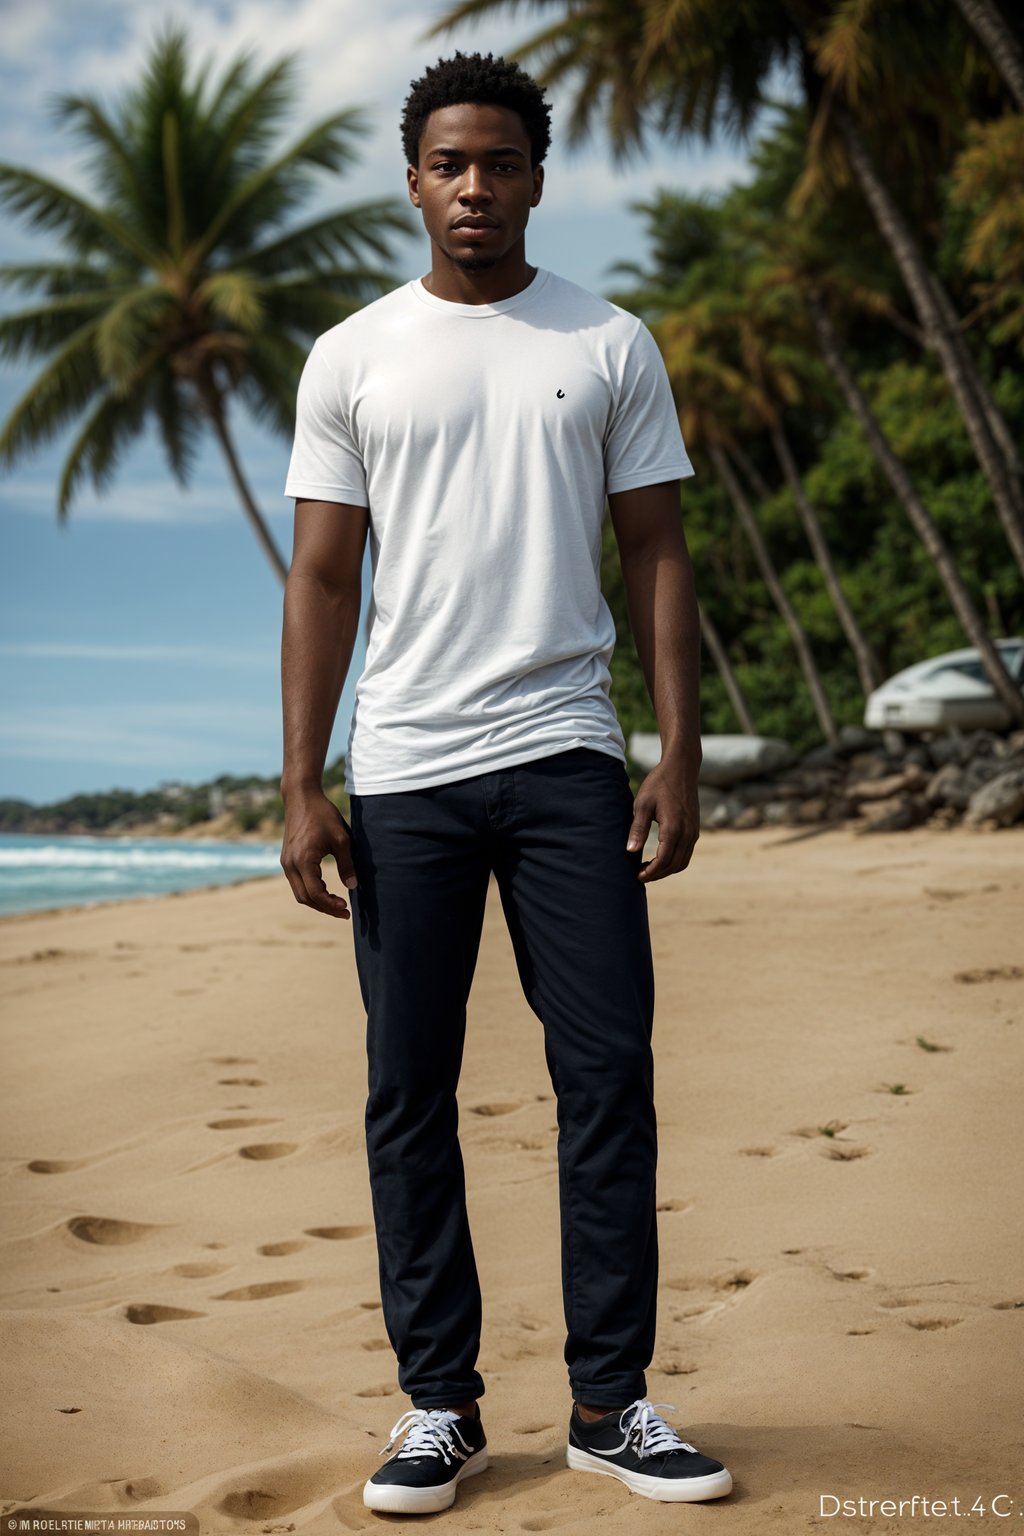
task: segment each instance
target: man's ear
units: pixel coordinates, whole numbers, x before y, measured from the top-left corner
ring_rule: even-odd
[[[411,165],[407,167],[407,187],[410,199],[415,207],[420,207],[418,184],[418,168]]]
[[[533,175],[534,181],[534,190],[531,199],[531,207],[535,207],[541,199],[544,181],[544,167],[541,165],[534,169]]]

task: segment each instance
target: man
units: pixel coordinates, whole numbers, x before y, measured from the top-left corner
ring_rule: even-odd
[[[469,995],[490,875],[494,873],[526,997],[539,1018],[558,1107],[562,1270],[570,1391],[568,1466],[617,1477],[635,1491],[663,1501],[715,1498],[731,1491],[730,1473],[675,1432],[644,1395],[655,1336],[658,1259],[655,1197],[656,1141],[651,1042],[654,992],[645,885],[687,867],[698,833],[698,623],[692,573],[679,514],[679,479],[692,474],[663,364],[648,329],[624,310],[525,260],[525,226],[542,193],[551,112],[535,82],[513,62],[457,52],[413,83],[401,124],[409,193],[431,240],[431,269],[317,337],[302,374],[286,494],[296,499],[294,556],[286,588],[283,645],[285,835],[281,861],[298,902],[348,919],[346,899],[327,890],[319,863],[332,853],[352,903],[355,958],[368,1020],[367,1145],[384,1320],[413,1409],[399,1419],[382,1454],[404,1443],[364,1486],[370,1509],[410,1514],[448,1508],[461,1478],[487,1468],[477,1367],[482,1305],[466,1210],[456,1097]],[[616,631],[598,580],[606,493],[622,563],[632,627],[658,719],[664,755],[633,798],[607,671]],[[345,759],[351,826],[323,794],[321,772],[359,621],[361,560],[369,532],[373,571],[369,640]],[[656,857],[642,860],[652,820],[660,827]]]

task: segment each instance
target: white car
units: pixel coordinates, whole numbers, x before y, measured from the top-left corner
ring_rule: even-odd
[[[1009,712],[997,697],[976,649],[969,648],[940,655],[901,670],[868,696],[863,723],[868,729],[915,732],[955,728],[963,730],[1003,729],[1011,724]],[[1018,637],[993,641],[1012,677],[1024,688],[1024,639]]]

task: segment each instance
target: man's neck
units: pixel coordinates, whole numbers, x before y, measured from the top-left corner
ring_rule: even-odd
[[[506,264],[504,258],[492,267],[476,271],[463,269],[435,249],[431,272],[421,279],[423,286],[431,295],[448,302],[475,305],[493,304],[515,296],[532,282],[538,269],[528,264],[522,251],[518,255],[518,259]]]

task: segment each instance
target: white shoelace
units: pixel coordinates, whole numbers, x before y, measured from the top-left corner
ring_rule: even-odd
[[[406,1432],[405,1444],[396,1459],[440,1455],[448,1466],[454,1458],[466,1461],[472,1450],[454,1427],[459,1416],[449,1410],[412,1409],[406,1412],[393,1427],[388,1442],[378,1454],[386,1456],[401,1433]],[[465,1448],[456,1445],[453,1432]]]
[[[654,1403],[643,1398],[631,1404],[620,1414],[619,1426],[626,1436],[618,1450],[624,1449],[632,1439],[637,1455],[641,1458],[672,1451],[681,1450],[697,1453],[697,1448],[681,1438],[675,1430],[660,1417],[656,1410],[661,1407],[676,1411],[675,1405],[664,1403]]]

